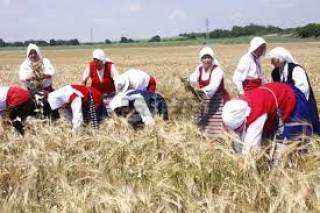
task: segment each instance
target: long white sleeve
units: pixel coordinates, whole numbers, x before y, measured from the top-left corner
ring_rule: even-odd
[[[152,124],[154,120],[150,111],[143,97],[139,94],[136,95],[133,95],[135,96],[131,98],[134,98],[134,105],[135,109],[139,114],[141,116],[142,120],[145,124]]]
[[[200,74],[199,71],[199,67],[202,65],[198,65],[200,66],[197,66],[195,70],[193,72],[189,77],[190,84],[193,86],[197,86],[198,84]]]
[[[223,70],[220,68],[218,67],[214,69],[212,74],[211,75],[210,81],[209,85],[206,86],[201,89],[207,96],[210,96],[215,94],[220,85],[222,80],[223,80],[224,74]]]
[[[33,70],[32,70],[31,66],[31,62],[27,59],[26,58],[22,64],[21,64],[19,72],[19,78],[22,82],[25,88],[30,88],[30,82],[29,82],[34,76]],[[49,76],[51,76],[51,78],[47,78],[42,81],[43,88],[44,87],[48,87],[52,85],[52,77],[55,73],[55,72],[54,68],[48,58],[43,58],[43,62],[44,68],[43,73]]]
[[[310,90],[308,82],[306,75],[305,70],[303,70],[300,66],[296,66],[293,71],[292,74],[292,79],[293,79],[295,83],[295,87],[296,87],[301,90],[304,94],[307,100],[309,99]]]
[[[117,77],[119,74],[114,64],[112,64],[111,69],[111,78],[113,79],[117,78]]]
[[[88,64],[83,72],[82,77],[82,82],[86,82],[90,77],[90,71],[89,66]]]
[[[53,76],[55,74],[55,70],[49,59],[45,58],[43,58],[44,70],[44,74],[51,76]]]
[[[267,119],[267,114],[263,114],[248,126],[245,134],[243,138],[244,138],[244,145],[242,151],[243,154],[245,154],[249,152],[251,148],[255,147],[256,146],[260,146],[261,141],[263,133],[263,129],[266,121]]]
[[[242,83],[246,78],[249,70],[250,68],[249,56],[247,54],[243,56],[242,57],[238,63],[238,64],[233,76],[233,81],[240,95],[244,94],[244,91]]]
[[[82,124],[83,123],[82,106],[82,101],[81,97],[77,97],[72,101],[71,105],[72,115],[72,121],[73,129],[75,130],[79,128]]]

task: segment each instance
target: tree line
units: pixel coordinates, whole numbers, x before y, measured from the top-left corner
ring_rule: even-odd
[[[261,35],[274,34],[291,34],[298,37],[305,38],[314,37],[316,38],[320,36],[320,23],[311,23],[302,27],[290,28],[283,29],[279,27],[270,25],[266,26],[262,25],[252,24],[242,27],[243,26],[233,26],[231,30],[222,29],[218,29],[211,31],[207,34],[203,32],[199,32],[185,33],[179,34],[179,37],[174,39],[170,39],[170,41],[178,40],[188,40],[200,38],[206,38],[207,36],[211,39],[222,38],[227,38],[245,36]],[[58,40],[52,39],[48,42],[44,40],[28,40],[23,42],[19,41],[15,42],[6,42],[0,38],[0,47],[26,47],[30,43],[34,43],[40,46],[76,46],[81,44],[78,39],[64,40]],[[126,43],[141,42],[141,40],[135,40],[122,36],[118,42],[105,39],[104,44],[120,43]],[[148,42],[154,42],[169,41],[168,39],[162,39],[159,35],[155,35],[148,40]],[[86,44],[94,44],[92,43],[83,43]]]
[[[23,42],[19,41],[13,42],[7,42],[0,38],[0,47],[25,47],[29,45],[31,43],[33,43],[39,46],[60,46],[64,45],[71,46],[80,45],[80,42],[77,40],[79,39],[64,40],[60,40],[50,39],[50,41],[48,42],[44,40],[27,40]]]
[[[245,36],[259,35],[276,34],[291,34],[295,36],[303,38],[314,37],[320,37],[320,24],[315,23],[311,23],[302,27],[290,28],[283,29],[279,27],[270,25],[266,26],[263,25],[251,24],[243,27],[239,26],[233,26],[231,30],[221,29],[217,29],[209,32],[208,37],[212,39],[219,38],[225,38]],[[193,32],[191,33],[187,33],[179,34],[179,36],[187,39],[206,38],[207,34],[203,32],[199,33]]]

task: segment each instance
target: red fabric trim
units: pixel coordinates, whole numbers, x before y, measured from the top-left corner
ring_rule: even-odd
[[[218,67],[218,66],[214,64],[212,67],[211,71],[210,69],[210,74],[208,79],[206,80],[202,80],[203,67],[201,66],[199,69],[199,81],[198,79],[199,84],[199,88],[201,89],[206,86],[209,85],[211,78],[211,76],[215,68]]]
[[[156,79],[152,76],[150,76],[149,85],[148,83],[147,91],[154,92],[156,91]]]
[[[262,85],[262,80],[260,79],[248,79],[246,80],[242,83],[244,91],[247,92],[245,91],[249,91],[258,87]]]

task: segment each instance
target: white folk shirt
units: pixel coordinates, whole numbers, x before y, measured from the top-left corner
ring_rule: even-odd
[[[247,154],[251,149],[260,147],[263,133],[264,126],[266,121],[268,117],[266,113],[259,117],[246,128],[243,133],[238,134],[238,140],[239,140],[243,143],[242,154]]]
[[[149,125],[154,123],[154,120],[147,104],[145,101],[145,100],[141,94],[131,94],[133,95],[128,95],[129,102],[130,101],[134,101],[134,107],[137,112],[138,112],[141,117],[144,124]],[[132,91],[129,90],[127,93]]]
[[[0,115],[4,113],[6,111],[7,107],[6,100],[7,102],[7,96],[9,88],[10,87],[0,87]]]
[[[20,81],[22,81],[25,87],[26,88],[30,88],[30,82],[29,80],[34,77],[34,73],[31,66],[31,62],[28,58],[24,60],[20,67],[19,76]],[[54,67],[52,65],[49,59],[45,58],[43,58],[44,69],[43,72],[44,74],[52,77],[55,73]],[[42,85],[45,88],[53,85],[51,84],[53,83],[52,78],[47,78],[49,79],[44,79]]]
[[[85,82],[90,78],[90,64],[88,64],[85,69],[82,76],[82,81]],[[110,74],[112,79],[114,79],[118,76],[118,72],[115,67],[113,63],[111,66],[111,70]],[[105,67],[104,67],[100,70],[98,70],[98,76],[101,82],[102,81],[103,81],[105,69]],[[110,59],[106,59],[107,62],[111,62]]]
[[[239,94],[243,95],[244,93],[243,85],[242,84],[246,79],[250,80],[257,79],[261,79],[263,83],[266,83],[264,77],[264,75],[262,67],[260,61],[260,59],[255,59],[255,57],[251,54],[253,53],[245,53],[247,54],[243,55],[238,64],[233,76],[233,81],[239,93]]]
[[[310,90],[307,78],[305,71],[302,67],[298,66],[297,66],[293,69],[292,74],[292,79],[294,82],[296,87],[303,92],[307,100],[309,99]],[[287,62],[282,73],[280,73],[280,77],[281,81],[287,81],[288,75],[288,64]]]
[[[205,95],[210,96],[215,94],[219,87],[224,77],[224,72],[218,65],[213,71],[209,84],[201,89],[205,94]],[[199,68],[203,65],[198,65],[192,74],[190,75],[189,80],[192,86],[197,86],[199,82],[200,73]],[[202,80],[208,80],[210,76],[211,68],[208,71],[202,70]]]
[[[150,75],[145,72],[135,69],[130,69],[122,74],[122,75],[129,83],[127,90],[146,90],[147,86],[148,87],[150,79]],[[122,92],[126,92],[124,91],[119,91]]]
[[[78,96],[74,99],[73,100],[71,104],[71,111],[66,109],[64,111],[64,115],[65,119],[71,121],[73,126],[74,131],[75,130],[77,129],[82,125],[83,121],[82,108],[82,100],[83,94],[69,85],[68,85],[61,88],[50,93],[49,93],[48,97],[48,101],[52,110],[55,110],[62,107],[69,102],[69,99],[72,94],[77,94]]]

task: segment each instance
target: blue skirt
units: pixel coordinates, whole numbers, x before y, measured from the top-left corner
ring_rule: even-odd
[[[287,122],[284,125],[284,130],[282,134],[277,136],[281,139],[285,138],[289,140],[294,139],[302,135],[308,136],[312,136],[313,132],[311,114],[309,109],[309,105],[303,93],[297,88],[293,86],[291,86],[294,92],[296,99],[296,105],[294,110]]]

